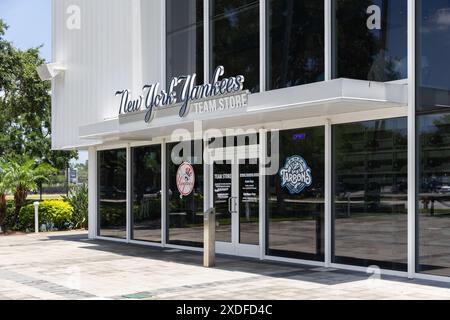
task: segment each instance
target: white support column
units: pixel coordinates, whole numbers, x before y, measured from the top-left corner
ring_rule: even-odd
[[[260,192],[259,205],[260,209],[259,216],[259,232],[260,254],[260,259],[263,260],[265,256],[266,240],[266,184],[266,174],[267,152],[267,130],[260,130],[260,144],[259,148],[260,170],[260,181],[259,194]]]
[[[211,192],[213,184],[213,176],[212,178],[213,170],[212,165],[209,158],[208,142],[206,138],[203,142],[203,153],[202,157],[203,165],[203,185],[204,183],[203,190],[204,200],[203,209],[204,215],[208,211],[214,207],[213,201],[213,197],[211,196]],[[205,244],[204,251],[210,247]],[[215,252],[215,245],[213,245],[213,249]]]
[[[209,83],[210,79],[210,11],[209,0],[204,0],[203,4],[204,8],[204,20],[203,18],[204,24],[204,83]]]
[[[166,207],[168,197],[167,193],[168,189],[167,184],[167,154],[166,143],[165,138],[161,145],[162,150],[161,151],[162,156],[161,159],[161,184],[162,188],[161,197],[161,242],[163,247],[167,246],[166,245],[167,235],[167,205]]]
[[[324,41],[325,45],[324,47],[325,53],[325,73],[324,80],[327,81],[332,79],[332,0],[324,0],[324,12],[325,16],[324,19],[325,27],[324,25],[325,37]]]
[[[205,140],[203,143],[203,168],[204,174],[203,172],[204,180],[203,178],[204,184],[204,191],[203,189],[204,197],[204,209],[203,211],[205,212],[211,208],[212,201],[211,196],[211,189],[212,185],[211,180],[212,182],[211,175],[211,165],[207,156],[209,153],[208,146],[208,142]]]
[[[126,152],[126,233],[127,243],[129,243],[131,239],[132,218],[132,202],[131,204],[132,198],[132,167],[131,150],[130,145],[127,145]]]
[[[260,92],[266,91],[266,33],[267,29],[266,20],[266,0],[260,0]]]
[[[325,244],[324,248],[325,252],[325,267],[329,268],[331,266],[332,252],[332,202],[333,200],[332,189],[332,130],[331,121],[328,118],[325,126],[325,193],[324,197],[325,205],[325,223],[324,238]]]
[[[408,99],[408,278],[414,278],[416,262],[416,125],[415,121],[416,117],[415,112],[415,104],[416,100],[415,91],[416,76],[415,57],[415,0],[408,0],[408,92],[409,90]]]
[[[88,153],[88,204],[88,230],[89,228],[88,235],[89,239],[94,239],[98,236],[97,219],[97,165],[97,152],[94,147],[90,147]]]

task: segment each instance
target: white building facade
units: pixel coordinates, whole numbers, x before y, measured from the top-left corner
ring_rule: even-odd
[[[448,281],[450,274],[450,61],[450,0],[245,0],[53,0],[53,62],[65,70],[52,80],[53,124],[53,148],[60,150],[89,150],[89,238],[200,251],[203,246],[203,213],[212,207],[217,211],[216,250],[224,254],[363,271],[376,266],[387,274]]]

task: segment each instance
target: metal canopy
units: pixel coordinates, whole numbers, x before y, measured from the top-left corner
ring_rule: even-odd
[[[349,114],[349,120],[352,113],[398,107],[404,107],[407,113],[407,85],[394,83],[384,83],[345,79],[338,79],[249,95],[248,108],[237,111],[223,111],[199,115],[188,114],[185,118],[179,118],[177,106],[157,111],[154,119],[149,123],[145,123],[144,118],[145,111],[120,117],[79,128],[79,136],[88,143],[94,140],[99,143],[107,141],[127,140],[131,141],[138,140],[149,141],[154,138],[168,136],[176,129],[186,129],[193,132],[195,121],[202,121],[202,129],[223,128],[232,128],[288,120],[330,116],[341,114]]]

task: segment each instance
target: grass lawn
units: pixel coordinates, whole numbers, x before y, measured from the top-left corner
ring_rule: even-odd
[[[62,200],[62,196],[66,195],[64,194],[45,194],[42,196],[43,200]],[[27,200],[39,200],[40,198],[40,197],[37,193],[37,195],[32,194],[27,197]],[[8,195],[7,198],[7,200],[14,200],[14,199],[13,195]]]

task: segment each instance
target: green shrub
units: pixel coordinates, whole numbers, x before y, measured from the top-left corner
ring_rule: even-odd
[[[39,209],[39,225],[45,224],[49,228],[52,226],[59,230],[71,229],[73,226],[72,220],[73,210],[72,206],[66,202],[61,200],[50,200],[46,201],[40,202]],[[22,231],[30,230],[34,229],[34,204],[30,204],[23,207],[22,208],[19,215],[19,220],[17,228]]]
[[[4,223],[5,225],[4,226],[5,230],[12,231],[21,231],[21,229],[18,223],[14,223],[14,200],[7,200],[7,209],[6,218]],[[32,205],[32,201],[28,201],[27,204]]]
[[[81,185],[72,187],[69,192],[69,194],[67,197],[63,197],[65,201],[71,205],[73,209],[72,221],[74,225],[74,228],[88,228],[88,188],[86,184]]]

